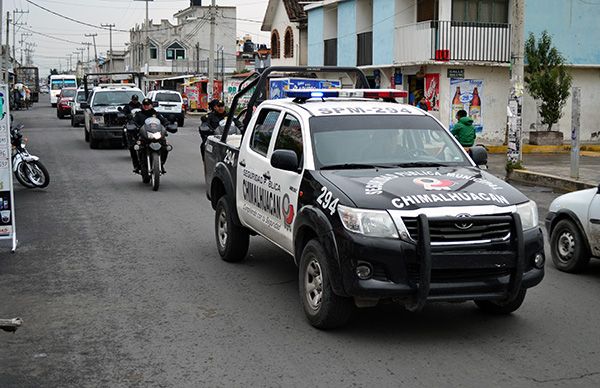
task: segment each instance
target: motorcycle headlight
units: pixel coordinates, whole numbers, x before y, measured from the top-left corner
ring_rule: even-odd
[[[150,139],[158,140],[161,139],[162,135],[160,132],[155,132],[153,133],[149,133],[149,135],[148,135]]]
[[[338,205],[337,210],[343,225],[348,230],[352,232],[361,234],[372,237],[398,238],[398,232],[392,219],[387,211],[371,210],[351,208],[342,205]]]
[[[538,216],[538,210],[537,205],[534,201],[529,201],[529,202],[522,204],[516,206],[516,211],[519,215],[521,219],[522,225],[523,230],[528,230],[537,227],[539,223]]]

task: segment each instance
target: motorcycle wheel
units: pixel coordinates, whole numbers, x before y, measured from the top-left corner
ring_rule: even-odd
[[[159,187],[160,183],[160,175],[161,171],[160,166],[160,158],[158,153],[154,152],[152,155],[152,187],[153,191],[157,191]]]
[[[147,158],[144,153],[140,152],[138,152],[138,158],[140,165],[140,173],[142,178],[142,182],[145,184],[149,183],[151,179],[148,168],[148,163]]]
[[[43,188],[47,187],[50,182],[49,174],[47,170],[43,164],[39,161],[32,161],[34,162],[21,163],[19,167],[25,166],[24,171],[29,181],[37,188]]]
[[[21,185],[27,188],[34,188],[36,187],[29,179],[25,170],[27,169],[22,166],[26,163],[22,162],[17,166],[17,167],[14,173],[15,176]]]

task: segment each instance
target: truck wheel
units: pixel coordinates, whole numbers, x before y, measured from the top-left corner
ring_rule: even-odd
[[[93,138],[93,137],[90,132],[89,137],[89,143],[90,149],[97,149],[98,147],[98,140]]]
[[[551,233],[550,244],[553,263],[557,269],[566,272],[573,273],[581,271],[586,267],[590,260],[590,254],[587,249],[581,232],[574,222],[567,219],[563,219],[556,224]]]
[[[319,329],[327,329],[339,327],[346,324],[350,319],[355,309],[355,307],[352,299],[336,295],[332,290],[330,280],[331,272],[328,267],[325,253],[319,242],[313,239],[304,248],[301,258],[299,268],[299,292],[305,314],[310,324]]]
[[[245,258],[248,250],[249,242],[249,234],[241,227],[235,224],[233,220],[231,207],[230,207],[227,195],[223,195],[219,200],[217,204],[215,216],[215,234],[218,251],[222,259],[227,262],[240,262]]]
[[[517,310],[522,304],[524,300],[526,293],[526,289],[522,289],[513,300],[509,301],[475,301],[475,304],[482,310],[488,313],[502,315],[511,313]]]
[[[84,137],[86,142],[89,142],[90,138],[89,133],[84,127]]]

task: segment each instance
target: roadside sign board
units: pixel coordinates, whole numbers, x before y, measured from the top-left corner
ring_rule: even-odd
[[[0,240],[12,240],[12,251],[16,250],[16,236],[14,204],[14,198],[12,174],[11,152],[10,129],[9,95],[7,85],[0,85]]]
[[[459,79],[463,79],[465,78],[464,69],[452,68],[448,68],[447,71],[447,77],[450,78]]]

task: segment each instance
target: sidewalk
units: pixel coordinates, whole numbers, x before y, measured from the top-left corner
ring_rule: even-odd
[[[597,187],[600,182],[600,158],[593,156],[588,156],[582,155],[580,158],[579,179],[574,179],[570,177],[570,154],[523,154],[523,165],[526,170],[513,170],[507,180],[528,184],[553,188],[562,191],[573,191],[588,188]],[[497,176],[502,178],[506,177],[505,164],[506,166],[506,154],[488,154],[488,164],[489,172]]]

